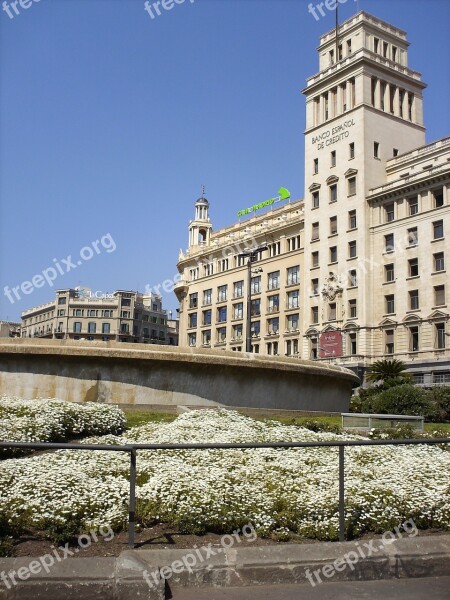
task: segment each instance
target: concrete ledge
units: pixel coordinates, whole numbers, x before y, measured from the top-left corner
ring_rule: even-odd
[[[178,573],[172,573],[168,582],[169,586],[223,586],[293,584],[309,583],[306,573],[308,568],[311,573],[342,559],[352,551],[356,563],[351,565],[346,563],[344,568],[338,571],[334,569],[332,575],[320,575],[323,581],[331,580],[336,581],[369,580],[441,576],[450,576],[450,535],[398,539],[389,545],[383,545],[382,539],[374,540],[371,553],[365,546],[363,541],[336,543],[328,542],[311,544],[232,548],[228,549],[214,548],[217,553],[204,562],[195,564],[190,570],[184,569]],[[160,568],[171,565],[176,561],[182,561],[192,550],[137,550],[144,561],[160,565]]]
[[[127,550],[117,558],[72,558],[56,563],[46,572],[40,573],[7,588],[0,578],[0,600],[77,600],[81,597],[85,600],[165,600],[165,587],[211,587],[289,584],[308,584],[314,572],[318,573],[321,581],[363,581],[402,578],[416,578],[450,576],[450,535],[400,538],[388,545],[380,540],[337,543],[292,544],[258,547],[240,547],[225,549],[217,546],[211,547],[215,554],[202,562],[198,561],[187,570],[182,560],[190,553],[195,558],[195,549]],[[0,559],[0,574],[28,566],[35,558]],[[177,567],[165,581],[161,576],[161,569],[177,563]],[[329,569],[335,563],[340,565],[341,570]],[[353,561],[345,562],[345,557],[352,553]],[[144,578],[145,571],[150,585]],[[314,582],[319,582],[316,574]]]

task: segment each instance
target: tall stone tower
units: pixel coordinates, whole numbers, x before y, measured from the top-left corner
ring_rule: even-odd
[[[386,160],[425,144],[422,105],[422,92],[425,86],[419,73],[408,68],[408,44],[405,32],[364,12],[360,12],[339,26],[321,37],[319,48],[319,73],[308,79],[304,92],[306,99],[305,165],[305,246],[304,295],[304,338],[303,357],[327,358],[326,338],[332,340],[328,356],[339,355],[339,344],[344,344],[340,353],[363,358],[370,350],[372,297],[378,291],[371,289],[370,277],[364,278],[364,265],[371,255],[371,240],[369,234],[370,211],[366,199],[369,190],[386,182]]]

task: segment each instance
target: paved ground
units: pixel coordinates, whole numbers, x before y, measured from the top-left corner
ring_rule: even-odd
[[[231,588],[179,588],[172,590],[172,600],[307,600],[429,600],[450,600],[450,577],[440,577],[438,578],[406,579],[382,581],[325,583],[314,588],[308,584],[296,585],[245,587]]]

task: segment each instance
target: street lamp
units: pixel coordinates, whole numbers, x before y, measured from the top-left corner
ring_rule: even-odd
[[[247,258],[247,299],[246,316],[247,314],[246,323],[246,352],[251,352],[251,281],[252,273],[251,269],[252,263],[256,261],[258,255],[263,251],[269,248],[266,246],[260,246],[252,250],[238,255],[238,256],[243,258]]]

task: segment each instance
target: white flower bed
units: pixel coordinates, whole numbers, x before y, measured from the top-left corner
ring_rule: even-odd
[[[29,442],[51,442],[64,440],[70,437],[86,435],[100,435],[108,433],[120,433],[125,429],[126,421],[125,415],[117,406],[93,403],[78,404],[55,399],[26,400],[3,396],[0,400],[0,441]],[[0,449],[0,454],[19,454],[24,452],[20,450],[13,451]]]
[[[207,530],[226,532],[251,521],[262,535],[286,528],[309,537],[336,539],[338,527],[338,448],[302,448],[285,450],[138,451],[137,514],[142,523],[166,522],[183,531],[201,532]],[[6,460],[0,463],[0,507],[12,522],[24,519],[27,525],[45,528],[51,523],[63,524],[67,520],[78,520],[85,527],[107,524],[117,528],[126,523],[127,513],[129,455],[115,452],[59,451],[31,458]],[[355,534],[367,531],[384,532],[412,517],[417,526],[448,528],[450,518],[449,482],[450,452],[437,447],[427,446],[355,447],[346,449],[346,516]],[[356,439],[356,436],[313,432],[299,427],[257,421],[229,411],[197,411],[184,414],[171,423],[150,424],[135,428],[123,435],[90,439],[85,442],[125,443],[312,441],[339,439]]]

